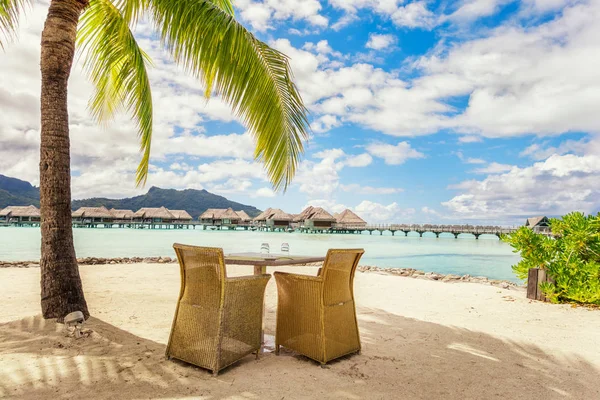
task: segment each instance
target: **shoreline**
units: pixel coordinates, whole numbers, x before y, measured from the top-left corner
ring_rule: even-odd
[[[455,283],[459,282],[468,283],[475,283],[493,286],[511,290],[524,290],[525,285],[520,285],[512,281],[492,279],[484,276],[472,276],[469,274],[464,275],[444,274],[433,272],[428,272],[412,268],[401,268],[381,267],[365,265],[359,265],[357,271],[363,273],[374,273],[435,281],[447,283]],[[177,263],[177,259],[172,257],[130,257],[114,258],[92,257],[86,257],[77,259],[79,265],[119,265],[142,264],[173,264]],[[39,261],[0,261],[0,269],[5,268],[39,268]],[[321,265],[321,263],[304,264],[310,266],[316,266]]]

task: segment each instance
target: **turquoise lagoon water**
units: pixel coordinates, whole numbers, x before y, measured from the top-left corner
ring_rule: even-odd
[[[351,235],[340,235],[238,231],[185,230],[87,229],[74,229],[74,239],[78,257],[126,257],[175,256],[171,245],[176,242],[195,245],[221,247],[227,252],[259,251],[262,243],[269,243],[272,252],[278,252],[283,242],[290,243],[290,254],[307,255],[324,255],[329,248],[364,248],[366,252],[360,264],[382,267],[403,268],[413,268],[429,272],[464,275],[483,276],[493,279],[518,281],[512,273],[511,266],[519,261],[519,255],[513,253],[509,245],[499,241],[497,237],[484,235],[477,241],[470,235],[461,235],[457,240],[451,235],[442,234],[439,239],[432,234],[425,234],[422,239],[415,233],[405,237],[403,233],[393,236],[388,232],[381,236],[377,232]],[[40,255],[40,228],[0,227],[0,261],[36,260]]]

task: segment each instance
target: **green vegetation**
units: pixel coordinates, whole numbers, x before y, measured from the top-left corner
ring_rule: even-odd
[[[512,267],[517,276],[521,279],[526,279],[529,268],[538,268],[546,270],[555,283],[541,283],[540,287],[545,295],[553,302],[558,303],[569,302],[600,305],[600,214],[587,216],[578,212],[565,215],[560,219],[551,219],[551,230],[554,238],[537,233],[526,227],[521,228],[513,234],[507,235],[502,239],[513,247],[515,252],[521,252],[522,260]]]

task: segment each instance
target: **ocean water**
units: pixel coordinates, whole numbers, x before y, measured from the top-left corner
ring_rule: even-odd
[[[482,235],[478,241],[472,235],[461,235],[457,240],[451,234],[443,234],[437,239],[434,234],[424,234],[422,239],[415,232],[406,237],[400,232],[393,236],[388,232],[368,234],[316,234],[240,231],[183,230],[115,229],[81,229],[73,229],[77,257],[126,257],[175,256],[171,244],[178,243],[204,246],[221,247],[227,252],[259,252],[262,243],[269,243],[272,253],[279,252],[282,242],[290,245],[290,254],[305,255],[325,255],[328,248],[364,248],[365,252],[360,265],[399,268],[413,268],[428,272],[478,276],[519,282],[512,272],[511,266],[519,261],[519,255],[513,253],[511,247],[494,236]],[[10,227],[0,227],[0,261],[37,260],[40,256],[40,228]]]

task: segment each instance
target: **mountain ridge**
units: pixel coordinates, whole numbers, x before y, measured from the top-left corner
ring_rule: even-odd
[[[252,217],[256,216],[262,211],[253,206],[232,201],[222,196],[211,193],[205,190],[187,189],[182,190],[170,189],[163,189],[152,185],[146,194],[120,199],[113,199],[98,197],[72,201],[72,209],[75,210],[81,207],[95,207],[104,206],[109,209],[113,208],[137,210],[144,207],[159,207],[163,206],[169,209],[184,209],[195,219],[209,208],[232,208],[237,211],[242,210]],[[0,174],[0,209],[9,206],[21,206],[34,205],[39,208],[39,188],[32,185],[28,182],[5,176]]]

